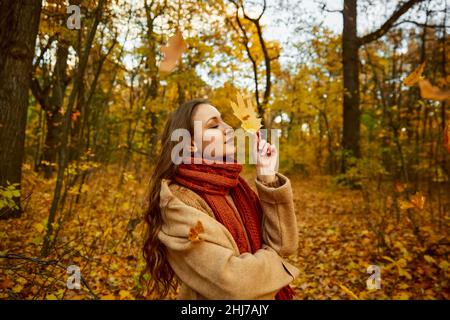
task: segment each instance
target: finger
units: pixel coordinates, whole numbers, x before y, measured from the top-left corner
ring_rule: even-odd
[[[258,146],[258,150],[261,151],[265,144],[267,144],[267,141],[265,139],[261,139]]]
[[[270,150],[271,154],[276,154],[277,150],[275,145],[271,145],[271,146]]]
[[[272,154],[273,149],[273,145],[269,144],[269,146],[267,152],[267,153],[270,157]]]
[[[262,155],[266,155],[269,147],[271,147],[269,146],[271,145],[266,142],[262,149],[261,153]]]

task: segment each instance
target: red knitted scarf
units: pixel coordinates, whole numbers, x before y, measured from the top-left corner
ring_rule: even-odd
[[[201,196],[211,208],[217,220],[225,226],[231,233],[238,247],[241,254],[247,252],[255,253],[262,246],[262,218],[263,212],[257,195],[240,175],[242,169],[242,165],[237,163],[211,164],[207,164],[203,159],[201,164],[195,164],[192,156],[190,164],[181,163],[177,166],[176,173],[174,178],[176,182],[189,188]],[[288,285],[280,290],[276,295],[276,300],[292,300],[294,293],[293,289]],[[243,222],[244,227],[236,216],[232,207],[225,196],[229,192]],[[247,242],[245,234],[247,234],[250,244],[250,249]]]

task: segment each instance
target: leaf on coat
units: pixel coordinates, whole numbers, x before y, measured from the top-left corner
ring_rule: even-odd
[[[447,124],[444,131],[444,145],[447,151],[450,153],[450,124]]]
[[[159,72],[165,72],[169,73],[174,69],[182,54],[187,50],[187,45],[182,36],[182,33],[178,30],[173,36],[169,38],[167,46],[161,48],[161,52],[164,54],[164,58],[161,62],[159,68]]]
[[[256,112],[251,100],[251,97],[246,97],[247,105],[245,104],[243,96],[239,92],[237,95],[237,104],[231,101],[230,102],[232,108],[235,116],[242,122],[242,128],[248,132],[256,134],[255,133],[262,127],[261,122],[261,118],[259,118],[257,112]]]
[[[428,99],[441,101],[445,100],[450,99],[450,90],[445,90],[438,87],[432,85],[428,80],[424,79],[419,81],[419,85],[421,97],[425,99]]]
[[[426,62],[425,61],[415,69],[412,73],[405,78],[403,82],[406,86],[412,86],[414,85],[422,79],[422,74],[424,70]]]
[[[201,222],[202,221],[198,221],[195,227],[191,227],[188,237],[189,240],[193,243],[197,243],[203,240],[203,239],[199,237],[199,234],[205,231]]]

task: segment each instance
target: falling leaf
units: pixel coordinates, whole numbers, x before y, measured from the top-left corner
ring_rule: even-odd
[[[414,206],[410,201],[404,200],[400,200],[399,202],[399,206],[401,210],[405,210],[414,208]]]
[[[405,78],[403,82],[406,86],[412,86],[414,85],[422,79],[422,74],[424,70],[426,62],[425,61],[415,69],[412,73]]]
[[[199,236],[199,234],[205,231],[201,222],[202,221],[198,221],[195,227],[191,227],[188,237],[189,240],[193,243],[197,243],[203,240]]]
[[[399,201],[399,205],[400,209],[405,210],[414,208],[419,210],[423,210],[426,198],[419,192],[417,192],[410,198],[409,202],[408,200],[401,200]]]
[[[416,208],[422,210],[424,207],[425,202],[425,198],[420,192],[416,192],[411,198],[411,202],[414,206]]]
[[[81,112],[77,111],[73,113],[72,113],[71,117],[72,121],[76,121],[78,117],[80,114],[80,113]]]
[[[450,124],[447,124],[444,131],[444,145],[447,151],[450,153]]]
[[[235,116],[242,122],[242,128],[248,132],[256,134],[255,133],[262,127],[261,122],[261,118],[258,118],[258,114],[256,112],[251,100],[251,97],[246,97],[247,105],[245,104],[244,99],[242,95],[238,93],[237,96],[237,104],[231,101],[230,102],[232,108]]]
[[[422,98],[427,99],[442,101],[445,100],[450,99],[450,90],[445,90],[438,87],[432,85],[428,80],[424,79],[419,81],[420,93]]]
[[[406,184],[401,183],[397,181],[394,186],[396,192],[399,193],[403,192],[405,190],[406,186]]]
[[[161,48],[161,51],[164,55],[164,59],[161,61],[159,69],[160,72],[165,72],[169,73],[174,69],[182,54],[187,50],[187,45],[182,36],[182,33],[178,30],[173,36],[169,38],[167,46]]]

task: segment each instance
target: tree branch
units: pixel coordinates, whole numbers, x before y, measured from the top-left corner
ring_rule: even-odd
[[[340,10],[336,9],[332,10],[327,8],[327,4],[325,3],[323,3],[321,9],[323,11],[325,11],[329,13],[343,13],[343,10]]]
[[[415,21],[409,20],[403,20],[393,25],[392,27],[396,27],[402,24],[407,23],[413,24],[419,27],[425,28],[438,29],[450,29],[450,26],[436,25],[432,25],[424,23],[420,23]]]
[[[387,33],[397,20],[411,8],[416,4],[425,1],[423,0],[409,0],[401,5],[381,27],[375,31],[366,35],[362,37],[358,37],[358,45],[361,46],[371,42],[381,37]]]

